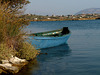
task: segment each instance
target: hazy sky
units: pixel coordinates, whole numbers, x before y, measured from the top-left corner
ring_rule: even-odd
[[[100,0],[29,0],[31,3],[27,5],[26,9],[26,13],[36,14],[41,15],[53,15],[51,14],[59,15],[63,15],[74,14],[80,11],[81,10],[89,8],[100,8]]]

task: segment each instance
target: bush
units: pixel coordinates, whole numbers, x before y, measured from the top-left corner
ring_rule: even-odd
[[[4,5],[0,5],[0,44],[2,42],[6,42],[9,46],[14,45],[12,46],[16,47],[18,42],[22,41],[23,37],[22,39],[24,32],[22,31],[24,27],[28,25],[28,21],[24,20],[26,19],[20,18],[19,18],[18,14],[15,13],[18,13],[16,9],[17,9],[16,7],[14,11],[13,12],[11,8],[8,8],[8,4],[6,2]]]
[[[3,59],[8,59],[12,56],[11,55],[15,56],[18,51],[20,57],[23,58],[27,59],[28,60],[32,59],[37,56],[38,51],[34,49],[34,48],[31,44],[24,42],[24,38],[23,37],[25,33],[26,32],[23,32],[24,27],[25,27],[27,26],[29,22],[23,18],[19,18],[20,14],[19,16],[19,12],[20,8],[16,7],[13,8],[9,6],[9,3],[0,3],[0,60]]]
[[[4,59],[8,59],[11,58],[12,54],[14,57],[17,53],[16,50],[13,49],[13,47],[12,45],[9,49],[8,47],[5,43],[1,43],[3,44],[0,44],[0,60]]]
[[[28,60],[34,59],[39,53],[39,50],[36,50],[32,45],[27,42],[23,42],[20,46],[21,46],[18,52],[19,56],[20,57],[25,59]]]

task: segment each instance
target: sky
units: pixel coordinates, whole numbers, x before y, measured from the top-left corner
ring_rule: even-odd
[[[78,12],[84,9],[91,8],[100,8],[100,0],[29,0],[31,3],[27,5],[25,9],[26,9],[25,13],[31,14],[44,15],[73,15]]]

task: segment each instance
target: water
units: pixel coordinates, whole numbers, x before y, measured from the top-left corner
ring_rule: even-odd
[[[25,69],[24,73],[21,72],[21,75],[100,75],[100,20],[87,20],[85,21],[60,21],[42,22],[31,22],[30,26],[28,28],[28,33],[39,32],[44,31],[53,30],[68,26],[71,31],[71,36],[68,41],[67,44],[65,44],[55,47],[44,49],[43,49],[40,51],[44,54],[38,56],[36,62],[37,63],[28,64],[31,65],[31,68]]]

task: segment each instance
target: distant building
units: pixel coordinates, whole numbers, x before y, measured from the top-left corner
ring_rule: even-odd
[[[34,20],[37,20],[39,18],[34,18]]]
[[[46,19],[50,19],[52,18],[48,18]]]

